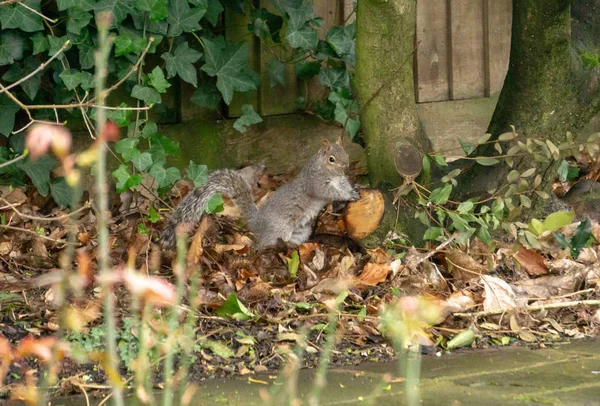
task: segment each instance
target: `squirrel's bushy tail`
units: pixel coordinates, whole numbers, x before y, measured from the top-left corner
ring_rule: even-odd
[[[248,220],[253,217],[257,210],[252,198],[251,187],[240,174],[233,170],[222,170],[211,173],[208,178],[207,184],[197,188],[187,194],[177,207],[173,214],[164,227],[161,236],[161,244],[163,248],[169,248],[175,246],[176,242],[176,229],[181,224],[197,224],[200,220],[202,215],[205,211],[209,199],[216,193],[221,193],[233,200],[235,204],[239,207],[244,217]]]

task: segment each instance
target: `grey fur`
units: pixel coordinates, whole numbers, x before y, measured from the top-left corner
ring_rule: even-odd
[[[307,241],[311,234],[314,223],[318,215],[327,204],[334,201],[352,201],[360,199],[360,195],[347,177],[349,157],[339,142],[334,144],[324,141],[324,145],[308,162],[295,179],[278,189],[267,201],[263,208],[258,210],[253,202],[250,185],[237,172],[230,170],[216,171],[209,175],[207,184],[194,190],[183,199],[166,225],[161,236],[162,246],[166,248],[175,246],[175,232],[178,225],[186,223],[197,224],[205,210],[208,200],[216,193],[221,193],[231,198],[240,209],[250,229],[254,233],[257,249],[275,245],[279,239],[289,243],[299,244]]]

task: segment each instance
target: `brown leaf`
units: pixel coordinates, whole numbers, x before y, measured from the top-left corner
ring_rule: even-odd
[[[308,243],[304,243],[299,245],[298,247],[299,255],[300,259],[303,264],[308,264],[311,259],[312,254],[314,253],[316,249],[320,248],[321,245],[319,243],[309,242]]]
[[[445,253],[445,258],[448,270],[451,271],[455,278],[459,280],[469,280],[483,274],[487,273],[487,269],[470,256],[462,251],[454,249],[456,250],[450,250]]]
[[[35,256],[46,258],[48,255],[47,249],[43,241],[39,238],[35,238],[32,242],[32,250]]]
[[[200,264],[200,259],[203,253],[203,241],[206,234],[208,230],[212,224],[212,222],[209,216],[203,216],[199,226],[195,234],[189,249],[187,256],[187,261],[188,265],[196,265]]]
[[[518,252],[514,256],[514,257],[528,274],[534,276],[548,274],[548,269],[541,254],[535,251],[526,248],[521,246]]]
[[[375,263],[376,264],[382,264],[389,263],[391,260],[389,255],[381,248],[376,248],[378,249],[371,250],[367,250],[368,253],[371,257],[371,262]]]
[[[25,193],[19,188],[15,188],[3,199],[7,201],[7,202],[15,206],[19,206],[27,201],[27,197]],[[4,206],[4,204],[1,205]]]
[[[364,268],[362,272],[358,278],[359,283],[370,286],[375,286],[381,282],[385,281],[388,275],[391,271],[391,265],[386,263],[382,264],[367,263]]]

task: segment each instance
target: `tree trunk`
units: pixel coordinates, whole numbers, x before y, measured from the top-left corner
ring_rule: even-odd
[[[564,142],[567,130],[577,135],[577,130],[585,126],[600,109],[600,93],[598,89],[598,68],[591,70],[583,66],[580,56],[572,45],[571,30],[571,0],[513,0],[513,15],[511,47],[509,69],[494,113],[488,131],[495,137],[510,130],[510,125],[514,125],[519,136],[550,139],[556,145]],[[498,186],[504,182],[506,173],[502,171],[470,171],[465,180],[468,189],[475,194],[491,189],[492,185]],[[543,188],[548,191],[556,175],[557,161],[549,164],[538,164],[538,172],[544,176]],[[536,199],[537,211],[530,211],[531,215],[538,216],[545,208],[540,199]],[[535,165],[529,160],[523,160],[516,165],[521,170]],[[494,154],[490,147],[484,154]]]
[[[401,144],[411,144],[424,151],[430,150],[431,146],[420,126],[415,103],[413,67],[413,52],[416,28],[416,0],[360,0],[357,7],[356,70],[356,87],[360,109],[360,116],[364,133],[370,182],[372,186],[398,185],[402,180],[395,168],[394,157]]]

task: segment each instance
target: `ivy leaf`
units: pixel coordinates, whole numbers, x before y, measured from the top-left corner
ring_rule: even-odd
[[[0,133],[8,137],[13,130],[15,121],[15,116],[20,109],[21,108],[4,94],[0,94]]]
[[[343,58],[350,66],[354,66],[356,57],[355,54],[355,42],[351,36],[350,38],[349,31],[344,27],[334,26],[327,32],[326,41],[339,57]]]
[[[140,185],[143,179],[142,175],[140,174],[131,175],[129,169],[125,164],[121,164],[118,169],[112,172],[112,176],[117,180],[116,188],[119,193],[132,189],[134,189]]]
[[[194,186],[198,187],[203,185],[207,183],[208,177],[208,169],[206,165],[197,165],[192,161],[190,161],[187,171],[187,176],[194,184]]]
[[[84,78],[81,74],[81,72],[75,71],[71,69],[66,69],[61,72],[59,76],[68,90],[72,90],[81,84]]]
[[[157,91],[150,87],[138,85],[135,85],[131,92],[131,96],[137,99],[144,101],[148,105],[152,105],[161,103],[161,96]]]
[[[133,138],[129,137],[123,139],[119,141],[115,144],[115,151],[121,155],[124,162],[128,162],[135,157],[140,155],[140,151],[136,148],[139,143],[139,138]]]
[[[156,123],[152,121],[147,121],[144,126],[143,130],[141,132],[141,136],[144,138],[148,138],[152,136],[157,135],[158,131],[158,129]]]
[[[49,42],[47,38],[41,33],[37,33],[30,37],[30,38],[33,44],[33,55],[37,55],[38,54],[46,51],[49,50]]]
[[[168,14],[167,7],[167,0],[136,0],[135,7],[140,11],[150,12],[149,13],[150,20],[155,22],[167,18]]]
[[[195,67],[192,64],[196,62],[202,55],[201,53],[189,47],[188,42],[184,42],[177,46],[177,47],[173,53],[166,53],[162,54],[161,58],[166,61],[166,68],[169,79],[177,75],[183,80],[191,84],[195,87],[197,87],[197,76]]]
[[[292,25],[288,25],[288,31],[286,37],[290,46],[293,48],[316,49],[318,42],[318,32],[310,26],[306,25],[302,27],[298,28]]]
[[[90,69],[95,66],[94,54],[95,50],[90,40],[88,40],[83,42],[78,45],[79,53],[79,61],[81,69]]]
[[[285,87],[286,79],[285,77],[286,73],[286,65],[277,59],[275,58],[269,63],[268,70],[268,75],[270,83],[271,88],[275,87],[278,84]]]
[[[423,238],[425,239],[423,240],[432,240],[432,241],[437,239],[443,235],[443,231],[442,228],[438,227],[429,227],[425,233]]]
[[[150,167],[153,163],[152,157],[150,153],[148,152],[143,152],[133,157],[132,157],[131,161],[138,170],[143,172],[144,171]]]
[[[16,60],[18,60],[22,58],[25,45],[25,40],[19,35],[13,31],[6,32],[2,32],[2,35],[0,35],[0,66],[4,65],[11,64]]]
[[[207,83],[202,83],[194,92],[191,98],[192,102],[200,106],[216,110],[217,106],[221,99],[221,95],[215,85]]]
[[[65,43],[68,39],[68,37],[66,36],[58,37],[52,36],[48,36],[47,38],[49,42],[49,50],[48,55],[51,56],[57,53],[59,50]],[[65,49],[65,51],[71,48],[72,44],[71,42]]]
[[[201,29],[199,22],[206,12],[206,8],[191,8],[189,5],[187,0],[171,0],[169,5],[167,22],[169,23],[169,27],[168,36],[172,37],[176,37],[180,35],[184,32],[193,32]]]
[[[349,78],[347,70],[344,68],[322,68],[319,74],[319,80],[322,85],[331,89],[339,88],[340,87],[344,88],[349,86]]]
[[[10,82],[16,82],[39,67],[39,62],[33,56],[29,56],[21,63],[14,63],[2,77],[3,80]],[[36,96],[41,86],[41,74],[39,73],[25,81],[20,83],[20,87],[32,101]]]
[[[462,140],[458,139],[458,141],[462,148],[466,156],[468,156],[475,151],[476,147],[476,146],[469,142],[463,142]]]
[[[261,117],[254,110],[251,104],[246,104],[242,106],[242,115],[236,121],[233,126],[238,132],[244,133],[250,125],[258,123],[263,121]]]
[[[153,70],[148,76],[149,84],[160,93],[165,93],[171,85],[165,78],[163,71],[157,65]]]
[[[166,169],[161,165],[154,164],[150,169],[149,174],[154,177],[158,184],[158,187],[161,188],[171,185],[181,178],[180,172],[178,168],[171,167]]]
[[[218,42],[208,39],[204,39],[206,63],[201,68],[210,76],[217,76],[217,87],[221,93],[226,104],[230,103],[232,99],[234,90],[243,92],[255,89],[257,85],[256,81],[249,72],[248,59],[248,50],[247,43],[231,44],[227,44],[223,47]]]
[[[50,190],[50,172],[56,165],[56,161],[52,158],[48,156],[43,156],[34,161],[27,159],[18,165],[19,169],[23,170],[31,180],[34,186],[42,196],[47,196]]]
[[[248,25],[248,30],[253,33],[259,38],[264,41],[271,40],[276,43],[281,43],[280,32],[283,26],[283,19],[281,16],[271,13],[265,8],[254,8],[251,13],[251,24]]]
[[[55,202],[60,206],[66,207],[71,206],[72,202],[73,193],[73,189],[69,186],[64,178],[61,178],[56,180],[50,184],[51,194]]]
[[[101,0],[96,3],[95,8],[96,13],[103,11],[109,11],[113,13],[114,17],[113,26],[119,26],[127,16],[129,14],[135,15],[135,0]]]
[[[86,11],[90,11],[94,9],[96,5],[96,0],[57,0],[58,11],[63,11],[69,8],[76,7],[80,7]]]
[[[295,72],[297,77],[302,80],[308,80],[319,74],[321,67],[321,63],[313,61],[308,62],[302,62],[296,63],[295,68]]]
[[[221,193],[217,193],[212,196],[211,197],[207,203],[206,210],[205,210],[207,214],[223,212],[224,208],[224,204]]]
[[[40,4],[42,0],[25,0],[20,2],[0,6],[0,22],[2,26],[2,30],[11,29],[18,29],[27,32],[41,31],[44,29],[42,17],[24,6],[26,6],[40,13],[41,11]]]
[[[582,249],[586,247],[588,241],[592,235],[591,221],[588,219],[580,223],[575,232],[571,240],[571,245],[570,243],[571,250],[571,254],[574,259],[577,259]]]
[[[79,34],[89,23],[92,17],[92,15],[79,7],[68,8],[68,13],[69,17],[67,23],[67,31],[75,34]]]
[[[215,28],[218,23],[219,16],[224,10],[224,9],[219,0],[208,0],[207,9],[204,18],[210,22]]]
[[[115,56],[119,56],[128,54],[133,53],[137,53],[143,51],[147,43],[146,39],[142,37],[134,38],[131,34],[127,33],[126,34],[118,35],[115,39]]]

